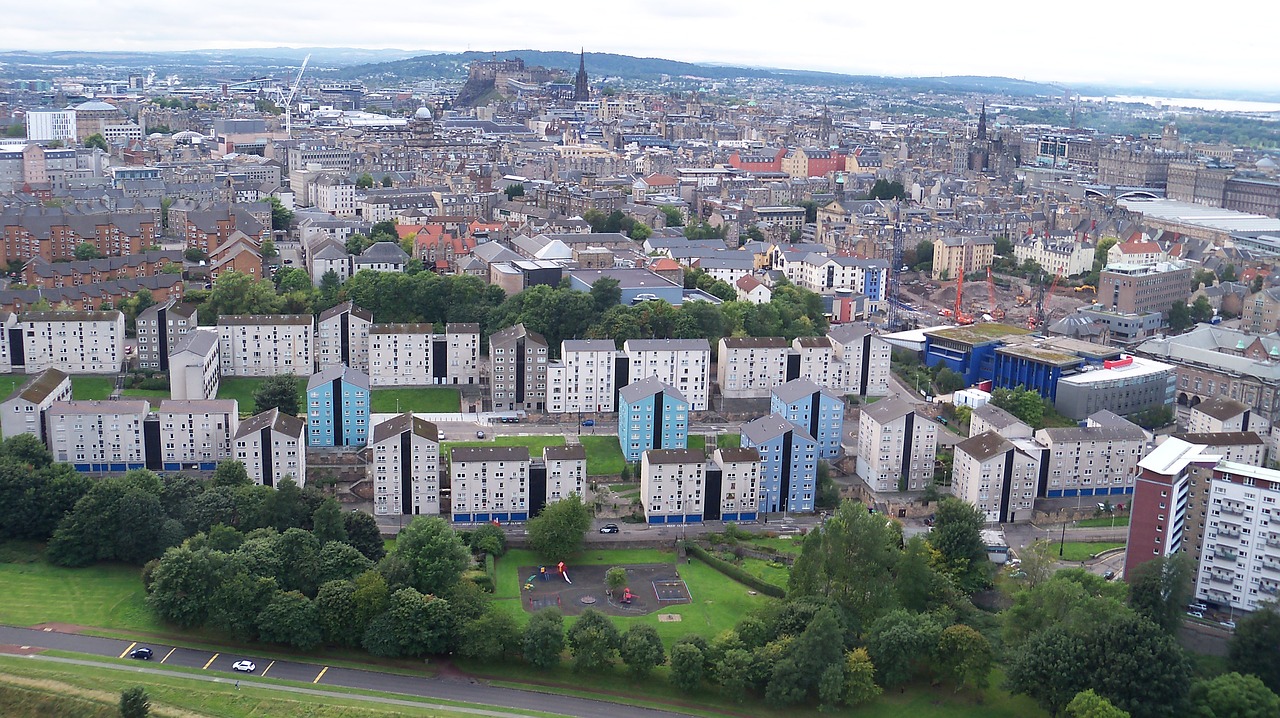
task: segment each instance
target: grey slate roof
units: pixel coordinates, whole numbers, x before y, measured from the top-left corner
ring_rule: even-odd
[[[741,429],[741,436],[750,444],[756,446],[767,443],[788,432],[793,432],[797,436],[804,438],[810,443],[814,443],[812,436],[803,428],[789,421],[784,417],[778,414],[770,414],[743,425]]]
[[[703,463],[707,460],[705,450],[693,449],[652,449],[645,451],[645,457],[648,463],[653,464],[696,463]]]
[[[306,423],[301,419],[282,412],[277,407],[253,416],[241,422],[235,438],[241,438],[259,432],[264,428],[268,428],[296,439],[302,439]]]
[[[173,355],[183,352],[191,352],[203,357],[218,350],[219,339],[218,334],[214,331],[203,329],[198,329],[187,333],[183,337],[173,349]]]
[[[587,460],[585,449],[580,443],[574,445],[552,446],[544,446],[543,455],[546,460]]]
[[[366,390],[370,388],[370,380],[368,375],[345,365],[338,364],[311,375],[307,385],[307,392],[319,386],[330,383],[336,379],[340,379],[344,382]]]
[[[861,411],[862,417],[868,417],[880,424],[886,424],[913,412],[912,405],[905,401],[896,397],[890,397],[865,407]]]
[[[771,393],[776,398],[789,405],[808,397],[816,392],[820,392],[837,401],[843,401],[842,397],[826,388],[819,385],[809,379],[803,377],[785,383],[774,388]]]
[[[1005,453],[1014,448],[1012,444],[995,431],[987,431],[964,440],[956,445],[956,452],[962,452],[980,461],[985,461],[995,456]]]
[[[376,444],[394,436],[398,436],[406,431],[411,431],[419,436],[438,443],[439,439],[438,427],[433,423],[414,416],[411,412],[406,412],[375,425],[370,444]]]
[[[1192,411],[1198,411],[1218,420],[1226,420],[1239,415],[1249,410],[1247,406],[1240,402],[1226,397],[1213,397],[1203,401],[1194,407]]]
[[[452,462],[491,461],[530,461],[530,455],[528,447],[522,446],[488,446],[484,447],[456,447],[451,449],[451,458]]]
[[[7,397],[6,401],[12,400],[19,397],[32,403],[38,404],[43,401],[64,381],[68,379],[69,375],[55,368],[50,368],[29,379]]]
[[[677,389],[661,381],[656,377],[651,376],[644,379],[630,383],[619,391],[619,397],[629,404],[633,404],[649,396],[662,392],[669,394],[688,405],[686,397]]]

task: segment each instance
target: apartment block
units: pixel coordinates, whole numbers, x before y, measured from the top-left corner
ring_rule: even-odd
[[[1138,465],[1145,452],[1147,437],[1140,427],[1117,417],[1112,425],[1040,429],[1035,434],[1035,441],[1049,450],[1048,463],[1038,495],[1049,498],[1085,496],[1107,496],[1132,494]]]
[[[759,499],[759,510],[764,513],[779,512],[811,512],[814,508],[814,498],[816,494],[818,450],[816,441],[801,427],[776,414],[770,414],[742,426],[740,441],[741,448],[757,450],[761,460]]]
[[[194,305],[180,303],[176,300],[172,299],[150,307],[138,314],[136,321],[137,355],[140,368],[168,372],[170,367],[170,357],[186,335],[197,328],[197,311]]]
[[[1280,495],[1280,471],[1223,461],[1213,468],[1208,488],[1206,533],[1198,564],[1195,597],[1216,607],[1253,612],[1265,602],[1274,602],[1280,592],[1280,524],[1274,516]]]
[[[212,399],[216,397],[220,386],[222,364],[220,359],[218,333],[208,330],[196,330],[185,334],[182,340],[176,345],[172,354],[167,360],[169,367],[170,397],[176,400],[195,400]]]
[[[640,497],[643,503],[646,521],[651,524],[674,524],[699,523],[703,521],[707,456],[702,450],[677,449],[653,449],[643,452],[641,460]]]
[[[933,241],[934,250],[932,265],[932,278],[936,281],[955,281],[962,275],[966,275],[985,270],[991,265],[994,258],[995,239],[990,236],[947,236],[938,238]]]
[[[53,402],[46,411],[47,432],[45,440],[56,462],[70,463],[77,471],[91,473],[121,472],[146,467],[146,456],[143,438],[143,424],[151,410],[147,401],[122,399],[109,401],[71,401]]]
[[[531,497],[531,502],[536,506],[553,503],[575,494],[585,500],[587,484],[586,454],[583,445],[578,444],[561,446],[546,446],[543,450],[543,462],[545,466],[545,484],[540,484],[537,476],[531,476],[531,490],[535,495]],[[545,499],[540,503],[536,496],[541,485],[545,485]]]
[[[1197,563],[1201,543],[1195,539],[1195,516],[1202,511],[1208,482],[1207,473],[1223,458],[1202,444],[1192,444],[1177,438],[1168,438],[1139,461],[1135,483],[1135,489],[1130,503],[1131,515],[1126,547],[1125,574],[1126,581],[1138,566],[1155,558],[1168,556],[1182,549],[1191,553]]]
[[[450,450],[450,473],[452,518],[454,522],[523,521],[529,519],[528,492],[531,461],[528,448],[521,446],[489,446],[485,447],[457,447]]]
[[[955,447],[952,484],[953,495],[976,506],[985,516],[988,522],[1008,523],[1031,520],[1039,477],[1039,472],[1043,450],[1027,439],[1010,440],[993,431],[988,431],[964,440]]]
[[[616,410],[615,395],[617,390],[615,361],[618,353],[613,340],[603,339],[587,340],[566,340],[562,342],[560,360],[548,365],[547,381],[549,390],[547,409],[549,413],[609,413]]]
[[[1262,425],[1266,423],[1259,417],[1255,417],[1248,407],[1242,403],[1233,399],[1219,396],[1205,399],[1190,408],[1187,431],[1191,433],[1210,433],[1250,431],[1251,424]]]
[[[811,253],[801,258],[788,261],[785,270],[787,276],[794,284],[814,292],[830,294],[839,290],[847,290],[866,297],[869,312],[883,311],[887,300],[889,267],[889,262],[883,259],[863,259],[815,253]]]
[[[628,359],[628,380],[632,383],[652,376],[678,390],[689,402],[692,411],[706,411],[708,406],[710,375],[710,345],[706,339],[657,339],[653,340],[631,339],[624,343],[624,352]]]
[[[915,491],[925,489],[933,480],[937,443],[937,424],[917,415],[908,403],[898,398],[890,398],[865,407],[861,411],[858,440],[857,473],[874,492]]]
[[[285,374],[309,375],[313,370],[313,316],[307,315],[226,315],[219,317],[220,354],[223,377],[264,377]]]
[[[718,509],[720,521],[757,521],[762,465],[760,453],[752,448],[717,448],[712,455],[712,463],[708,466],[706,474],[706,497],[704,502],[708,512]],[[715,520],[715,515],[707,515],[707,520]],[[719,506],[713,506],[718,494]]]
[[[769,392],[786,381],[791,344],[783,337],[722,337],[719,342],[717,369],[717,380],[721,395],[727,399],[768,397]]]
[[[1097,291],[1097,302],[1103,309],[1128,314],[1158,312],[1166,316],[1174,303],[1188,299],[1188,289],[1193,272],[1192,267],[1180,262],[1163,262],[1153,265],[1125,264],[1109,265],[1100,273]]]
[[[153,418],[148,418],[143,431],[148,443],[147,452],[148,468],[160,471],[177,471],[188,470],[213,471],[219,462],[234,457],[233,441],[239,429],[238,402],[234,400],[201,399],[197,400],[163,400]],[[159,451],[155,451],[151,444],[153,431],[156,435]],[[154,422],[156,429],[150,428]]]
[[[476,384],[478,380],[479,332],[478,324],[448,324],[444,334],[436,334],[434,324],[372,324],[368,331],[369,374],[372,387]]]
[[[843,456],[842,444],[845,404],[842,397],[806,378],[800,378],[786,383],[771,392],[770,413],[784,416],[787,420],[806,429],[817,443],[819,458],[834,459]]]
[[[623,455],[629,463],[639,461],[643,452],[652,449],[683,449],[687,447],[690,404],[679,391],[653,377],[627,385],[619,392],[618,431],[619,442]]]
[[[416,417],[411,413],[403,413],[376,425],[369,446],[368,474],[374,486],[374,515],[439,515],[441,507],[440,454],[438,429],[435,424]]]
[[[244,464],[249,477],[257,484],[273,487],[286,477],[292,478],[300,487],[306,484],[306,421],[281,412],[274,408],[243,420],[235,436],[235,459]]]
[[[844,388],[828,385],[831,389],[862,397],[873,396],[887,396],[889,392],[889,377],[892,346],[869,328],[860,324],[843,324],[831,328],[827,335],[835,355],[834,360],[844,364],[845,382]],[[802,374],[821,384],[814,375]]]
[[[352,368],[339,365],[311,375],[307,386],[306,396],[308,435],[306,444],[311,447],[365,446],[367,442],[370,417],[370,381],[368,375]]]
[[[973,437],[985,432],[992,431],[1008,438],[1031,438],[1034,432],[1030,426],[1022,422],[1007,411],[992,404],[986,404],[973,410],[971,415],[969,436]]]
[[[56,402],[69,402],[72,397],[72,387],[69,375],[57,369],[48,369],[29,378],[0,404],[0,431],[5,439],[24,434],[32,434],[44,442],[46,438],[45,412]]]
[[[1265,466],[1268,445],[1266,440],[1253,431],[1229,431],[1227,432],[1203,433],[1184,432],[1172,434],[1170,438],[1177,438],[1190,444],[1204,446],[1209,453],[1219,455],[1225,460],[1241,464],[1256,466]]]
[[[9,322],[9,330],[6,334],[11,370],[16,373],[38,373],[50,368],[57,368],[69,374],[117,374],[121,369],[124,358],[124,345],[125,325],[123,312],[114,311],[68,311],[30,312],[19,315],[16,324]]]
[[[372,312],[356,306],[348,300],[320,313],[317,324],[316,354],[317,369],[322,371],[336,365],[345,365],[363,372],[369,372],[369,338],[373,320]]]
[[[491,368],[491,395],[493,410],[498,411],[526,410],[540,413],[546,411],[549,352],[548,344],[544,337],[536,332],[530,331],[521,323],[492,334],[489,339],[489,348]]]

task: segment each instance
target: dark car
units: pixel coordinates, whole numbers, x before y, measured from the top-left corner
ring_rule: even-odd
[[[591,419],[587,419],[582,421],[582,426],[587,427],[591,427],[595,426],[595,421]]]
[[[151,660],[153,656],[153,652],[152,649],[145,647],[138,647],[129,652],[129,657],[133,659],[144,660]]]
[[[604,534],[615,534],[620,532],[619,525],[611,523],[603,526],[599,529],[599,533]]]

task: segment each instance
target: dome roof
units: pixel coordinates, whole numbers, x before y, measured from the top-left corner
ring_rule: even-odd
[[[414,116],[417,120],[428,120],[432,119],[432,113],[429,107],[424,106],[417,109]]]
[[[108,103],[96,100],[91,100],[74,107],[73,109],[77,111],[120,111],[117,107]]]
[[[1256,163],[1256,168],[1275,169],[1280,166],[1273,160],[1269,157],[1264,157]]]

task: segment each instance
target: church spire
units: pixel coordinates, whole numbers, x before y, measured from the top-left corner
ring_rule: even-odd
[[[977,139],[981,141],[987,138],[986,128],[987,116],[985,110],[985,101],[983,101],[977,128]]]
[[[574,101],[587,101],[590,97],[587,73],[585,67],[585,49],[580,50],[580,65],[575,78]]]

